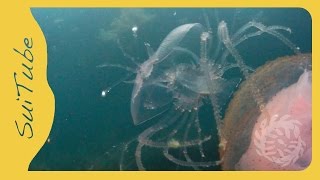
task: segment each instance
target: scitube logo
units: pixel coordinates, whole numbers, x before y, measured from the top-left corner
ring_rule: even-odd
[[[31,94],[33,93],[32,84],[33,76],[32,72],[33,68],[33,64],[34,58],[31,50],[33,46],[32,38],[24,38],[23,42],[24,42],[25,47],[24,51],[16,50],[18,49],[13,48],[14,52],[18,54],[21,58],[21,71],[13,73],[13,76],[16,88],[16,92],[17,96],[16,100],[21,110],[21,114],[19,116],[18,120],[15,120],[15,124],[18,132],[21,136],[25,136],[29,139],[33,137],[33,130],[32,126],[33,118],[32,111],[33,113],[33,105],[30,99],[28,99],[28,93]]]

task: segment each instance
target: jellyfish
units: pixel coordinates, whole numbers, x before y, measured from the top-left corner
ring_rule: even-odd
[[[159,122],[147,129],[138,136],[138,143],[135,154],[137,165],[140,170],[145,170],[142,159],[142,148],[146,147],[151,148],[161,148],[164,156],[170,161],[178,165],[192,167],[195,169],[202,167],[217,166],[217,161],[200,162],[196,162],[192,160],[188,153],[188,148],[198,146],[201,157],[205,157],[202,146],[202,144],[211,139],[211,136],[201,137],[201,131],[198,114],[198,110],[202,105],[202,99],[209,90],[205,80],[206,75],[199,65],[202,58],[197,55],[184,45],[183,41],[189,41],[186,39],[198,39],[205,29],[201,25],[197,23],[193,24],[186,24],[178,27],[171,31],[158,48],[157,51],[152,54],[149,59],[143,63],[137,74],[131,100],[131,112],[134,124],[138,125],[154,118],[158,116],[162,116]],[[216,83],[219,84],[218,87],[222,88],[225,84],[223,78],[219,77],[223,72],[219,70],[214,66],[210,65],[210,71],[214,71],[218,74]],[[184,159],[178,159],[170,153],[170,149],[183,149]],[[189,140],[189,135],[192,123],[195,126],[198,134],[196,138]],[[162,130],[167,132],[160,138],[153,140]],[[182,127],[186,127],[186,132],[181,131]],[[179,137],[180,141],[176,141],[175,137]],[[221,92],[221,89],[216,91],[215,93]],[[208,37],[202,40],[207,41]]]
[[[226,144],[221,156],[223,156],[223,164],[222,166],[224,170],[301,170],[307,168],[311,161],[311,77],[311,54],[300,54],[298,55],[278,58],[257,69],[255,73],[246,81],[241,85],[239,90],[235,93],[234,97],[230,103],[226,114],[224,120],[225,125],[223,130]],[[251,83],[260,88],[261,103],[265,104],[263,112],[259,107],[254,96],[251,92]]]
[[[239,90],[250,92],[250,95],[258,108],[260,116],[243,112],[245,108],[241,109],[237,109],[237,117],[231,117],[227,112],[224,122],[228,124],[223,131],[225,136],[221,136],[221,141],[226,151],[223,150],[223,168],[227,170],[235,169],[244,170],[300,170],[305,168],[311,163],[311,55],[300,55],[299,47],[297,47],[290,41],[276,31],[281,29],[290,32],[290,29],[285,29],[284,27],[274,26],[267,27],[258,22],[250,22],[242,28],[243,30],[251,27],[259,29],[260,32],[264,32],[274,36],[290,48],[298,55],[288,58],[281,58],[261,68],[252,76],[242,67],[244,62],[234,45],[234,41],[229,36],[225,23],[221,22],[218,31],[224,44],[236,61],[240,68],[244,76],[249,81]],[[287,87],[282,85],[290,80],[293,85]],[[246,128],[240,128],[245,121]],[[236,126],[241,132],[235,130],[232,126]],[[285,68],[290,68],[290,73],[286,70]],[[239,111],[244,115],[239,117]],[[247,105],[248,99],[243,100]],[[239,101],[235,100],[238,106],[239,108]],[[244,139],[246,138],[251,135],[251,139]],[[292,83],[292,78],[296,81]],[[231,108],[235,107],[231,103]],[[235,143],[235,139],[240,140]],[[269,94],[277,96],[273,97]],[[236,99],[240,99],[236,95]],[[236,118],[231,120],[230,118]]]
[[[225,155],[220,159],[210,159],[204,147],[213,142],[214,133],[203,133],[200,120],[200,111],[207,106],[211,107],[213,121],[212,126],[216,127],[217,134],[222,152],[227,152],[228,134],[225,130],[225,123],[222,116],[221,107],[232,94],[233,90],[237,87],[240,81],[239,77],[224,78],[225,73],[232,69],[239,69],[245,79],[249,79],[254,70],[247,65],[237,49],[240,44],[250,39],[263,34],[269,34],[282,42],[296,53],[300,54],[299,49],[279,31],[292,32],[289,28],[281,26],[266,26],[261,23],[250,21],[233,34],[229,35],[226,22],[221,21],[217,28],[217,41],[225,47],[217,46],[213,58],[210,55],[213,38],[211,28],[206,28],[198,23],[184,24],[172,30],[164,39],[155,52],[148,43],[145,44],[149,58],[141,64],[135,62],[133,58],[128,58],[137,65],[136,69],[120,65],[104,64],[98,67],[115,67],[127,70],[129,74],[102,92],[107,92],[131,76],[135,75],[130,107],[133,124],[139,126],[153,120],[153,123],[135,138],[136,144],[134,155],[136,165],[139,170],[147,170],[143,157],[145,149],[155,149],[166,160],[175,165],[197,170],[212,168],[225,164]],[[263,112],[266,104],[259,88],[256,84],[250,83],[250,89],[254,102],[259,106],[259,111]],[[121,157],[120,168],[125,167],[125,160]],[[133,140],[125,145],[124,151],[126,151]]]

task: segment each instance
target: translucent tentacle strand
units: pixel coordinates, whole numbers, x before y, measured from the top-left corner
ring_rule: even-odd
[[[247,40],[253,37],[259,36],[260,35],[264,33],[267,33],[275,37],[281,41],[292,50],[293,50],[294,53],[299,54],[300,54],[300,52],[299,47],[298,47],[288,39],[281,34],[282,33],[277,32],[277,30],[282,30],[291,33],[291,29],[287,27],[275,25],[273,26],[266,26],[261,23],[255,22],[256,21],[251,21],[241,27],[232,37],[231,40],[233,43],[234,47],[238,46],[238,45]],[[226,49],[222,55],[221,54],[220,62],[224,63],[227,57],[230,53],[228,49],[227,50]],[[249,28],[256,28],[259,30],[258,31],[245,34]],[[223,21],[220,23],[224,23]]]
[[[198,111],[192,113],[190,121],[187,125],[184,135],[183,140],[183,142],[186,142],[188,138],[190,129],[192,124],[194,120],[197,115]],[[183,153],[185,158],[189,163],[193,162],[193,161],[189,155],[188,150],[188,148],[186,147],[183,148]],[[190,166],[195,170],[200,170],[198,166],[192,165]],[[202,137],[198,137],[199,139]],[[202,144],[201,145],[202,147]]]
[[[246,79],[248,79],[249,75],[249,72],[245,65],[243,60],[239,53],[232,42],[229,36],[229,35],[226,23],[223,21],[219,23],[218,30],[218,34],[224,44],[230,53],[234,58],[239,66],[239,67],[245,78]],[[251,84],[252,88],[251,87],[253,95],[253,96],[256,102],[261,110],[263,109],[265,105],[261,95],[258,88],[253,84]]]
[[[190,167],[195,166],[203,167],[218,166],[220,163],[220,161],[216,161],[202,162],[193,162],[195,161],[190,162],[183,160],[178,159],[173,156],[169,153],[169,148],[165,148],[163,152],[164,152],[165,157],[169,160],[181,166],[186,166]]]
[[[146,144],[146,143],[150,138],[153,135],[159,131],[169,126],[178,120],[181,114],[176,114],[172,116],[171,116],[174,111],[167,114],[170,116],[166,116],[161,119],[157,124],[147,129],[141,134],[139,135],[138,140],[138,144],[135,153],[136,162],[139,170],[145,170],[145,169],[142,162],[142,149]],[[167,118],[170,117],[172,118],[167,122]]]
[[[127,66],[122,65],[118,64],[112,64],[104,63],[106,64],[102,64],[95,67],[99,68],[112,67],[113,67],[125,70],[133,73],[137,73],[137,70],[129,67]]]
[[[205,74],[205,75],[207,82],[207,86],[209,90],[209,94],[212,106],[213,106],[213,111],[215,120],[219,135],[221,135],[220,130],[222,126],[222,119],[220,114],[220,110],[218,106],[218,102],[214,94],[212,93],[216,92],[213,90],[214,85],[213,82],[215,81],[216,77],[212,77],[207,61],[208,56],[207,55],[208,51],[207,50],[207,46],[209,35],[207,32],[203,32],[205,33],[202,33],[200,39],[201,39],[200,44],[200,65],[201,69]]]

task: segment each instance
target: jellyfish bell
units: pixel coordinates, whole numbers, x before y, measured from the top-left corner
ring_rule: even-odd
[[[228,107],[224,120],[225,125],[222,131],[224,136],[220,142],[225,142],[221,155],[223,160],[222,168],[225,170],[301,170],[306,168],[311,162],[311,63],[311,54],[302,54],[300,55],[279,58],[257,69],[257,71],[241,85],[239,90],[235,94]],[[251,84],[255,84],[255,87],[259,88],[262,101],[265,105],[263,109],[259,108],[250,88],[252,88]]]
[[[142,123],[161,113],[161,108],[153,108],[154,112],[144,106],[146,100],[155,102],[160,107],[165,104],[169,104],[169,99],[168,99],[161,95],[166,92],[170,94],[170,87],[163,85],[164,81],[169,81],[168,76],[163,72],[169,72],[171,67],[176,67],[178,62],[175,62],[172,56],[180,51],[189,51],[192,55],[192,52],[188,50],[181,47],[181,41],[185,39],[185,36],[189,33],[194,33],[204,31],[202,25],[198,23],[188,24],[182,25],[176,28],[170,32],[162,42],[157,50],[153,54],[149,53],[150,56],[148,60],[141,64],[139,69],[137,72],[131,99],[131,113],[133,120],[134,124],[137,125]],[[147,46],[148,52],[152,52],[149,46]],[[163,98],[159,103],[159,97]],[[193,61],[197,61],[197,59],[193,59]]]

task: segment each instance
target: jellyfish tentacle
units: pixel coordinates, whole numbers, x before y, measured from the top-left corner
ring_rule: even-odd
[[[222,118],[220,109],[218,105],[218,101],[216,95],[216,91],[214,88],[216,84],[217,74],[210,73],[213,69],[213,67],[209,65],[208,64],[208,48],[207,50],[209,36],[205,35],[206,32],[201,34],[200,49],[200,64],[201,70],[205,73],[206,83],[209,90],[209,97],[211,101],[211,103],[213,107],[213,112],[217,127],[219,135],[221,135],[220,128],[221,130],[222,124]],[[228,35],[222,34],[226,38],[228,38]]]
[[[188,115],[188,113],[184,113],[186,112],[182,113],[182,118],[179,123],[168,135],[166,139],[168,141],[175,136],[180,129],[185,125]]]
[[[262,32],[264,31],[256,31],[258,32],[254,32],[252,33],[246,34],[242,36],[237,40],[233,41],[236,43],[233,43],[235,48],[237,46],[246,40],[253,37],[258,36],[264,33]],[[227,58],[230,53],[228,49],[226,49],[221,56],[220,60],[218,61],[221,63],[225,63]],[[234,38],[232,39],[236,39],[238,38]]]
[[[149,128],[139,135],[138,139],[138,143],[135,154],[136,160],[137,165],[139,170],[145,170],[145,169],[142,162],[142,148],[145,146],[149,147],[162,148],[167,148],[172,147],[167,143],[169,142],[155,142],[150,139],[154,134],[167,127],[178,120],[181,115],[182,114],[177,114],[179,115],[175,115],[169,123],[166,123],[165,118],[157,124]],[[211,139],[211,136],[207,136],[209,137],[206,137],[202,140],[198,140],[198,139],[186,142],[180,143],[179,144],[179,148],[181,147],[185,147],[194,146],[201,143],[205,142]],[[179,129],[182,128],[183,125],[187,119],[187,113],[184,113],[184,115],[181,123],[179,123],[179,127],[173,131],[171,132],[169,136],[174,136]]]
[[[262,32],[268,33],[269,34],[277,38],[285,44],[297,54],[301,54],[299,48],[294,45],[291,41],[275,30],[283,30],[287,31],[291,34],[291,29],[281,26],[270,26],[268,27],[260,23],[254,21],[250,21],[236,32],[233,37],[235,39],[251,27],[254,27],[258,29]],[[230,53],[234,58],[239,66],[239,67],[246,79],[248,79],[249,75],[248,69],[247,69],[245,64],[241,56],[235,47],[237,45],[247,39],[248,38],[241,39],[237,42],[235,43],[231,40],[229,35],[227,26],[225,22],[221,21],[218,27],[218,35],[224,44],[227,49],[228,53]],[[251,83],[253,96],[255,100],[259,107],[260,111],[264,111],[265,104],[261,95],[258,88],[253,84],[252,85]],[[248,34],[250,35],[246,37],[252,37],[256,36],[260,34],[259,32],[255,32],[257,33]]]
[[[134,64],[135,64],[138,68],[141,64],[136,61],[136,59],[127,53],[124,48],[120,42],[119,38],[117,41],[118,47],[119,47],[121,51],[124,56],[125,57],[130,60],[130,62]]]
[[[132,73],[127,74],[125,77],[124,77],[117,81],[113,84],[110,86],[106,88],[102,91],[102,96],[104,96],[108,94],[111,90],[120,84],[124,82],[134,74]]]
[[[221,111],[220,107],[218,105],[218,101],[216,97],[217,96],[210,96],[210,99],[212,103],[213,110],[213,114],[216,121],[216,125],[219,137],[222,137],[222,132],[221,130],[224,125],[222,120]]]
[[[190,164],[185,164],[185,166],[193,167],[195,170],[199,170],[198,166],[196,165],[194,165],[194,161],[189,156],[187,148],[191,146],[199,146],[203,144],[205,142],[211,139],[211,136],[208,136],[203,139],[201,139],[201,137],[194,140],[187,140],[190,130],[190,128],[192,124],[196,118],[197,114],[198,111],[193,111],[188,118],[187,114],[190,114],[185,112],[183,118],[181,125],[185,124],[187,119],[190,119],[188,123],[187,124],[187,129],[184,134],[183,140],[184,141],[178,144],[180,145],[174,148],[183,148],[183,153],[186,159],[185,163],[186,162]],[[179,162],[183,160],[178,160],[178,159],[169,154],[169,149],[173,147],[170,146],[168,146],[164,148],[163,151],[165,157],[172,162],[177,164],[180,165]],[[170,137],[169,135],[169,138],[172,138],[174,133],[172,133]],[[181,127],[182,126],[178,127],[181,128]]]
[[[177,46],[177,47],[172,48],[176,51],[180,51],[185,53],[191,56],[194,61],[195,64],[198,64],[199,62],[199,58],[196,54],[189,50],[188,49]]]
[[[139,135],[138,140],[138,144],[136,148],[135,155],[136,163],[138,167],[139,170],[145,170],[145,169],[142,162],[142,149],[146,144],[147,140],[156,133],[164,128],[168,127],[170,125],[175,122],[180,116],[180,114],[175,114],[168,122],[167,120],[167,116],[163,117],[159,121],[157,124],[147,129],[142,133]],[[174,113],[174,111],[170,111],[168,117],[170,117],[171,113]]]
[[[144,137],[144,141],[142,143],[147,146],[149,147],[160,148],[164,148],[168,146],[168,141],[181,129],[184,124],[186,120],[185,116],[188,115],[185,113],[176,113],[181,115],[172,118],[173,117],[169,117],[171,118],[176,120],[168,123],[170,124],[166,126],[162,126],[161,128],[156,129],[152,129],[153,132],[147,136]],[[173,129],[168,135],[161,139],[160,139],[157,141],[152,140],[151,137],[158,132],[168,127],[174,123],[178,121],[179,119],[180,121],[176,128]],[[180,120],[180,118],[182,115],[182,120]],[[167,122],[166,124],[168,124]]]
[[[223,76],[224,73],[230,69],[237,68],[239,68],[238,64],[231,64],[228,63],[224,65],[219,68],[216,73],[217,73],[217,75],[221,76],[219,77]],[[249,70],[249,71],[254,72],[255,70],[249,66],[245,64],[244,63],[244,67]]]
[[[198,145],[211,139],[211,136],[207,136],[202,139],[196,139],[183,142],[179,142],[178,147],[189,147]],[[143,141],[142,139],[140,143],[145,145],[149,147],[160,148],[165,148],[171,145],[168,145],[168,142],[157,142],[150,139],[144,139]]]
[[[224,21],[221,21],[218,27],[218,36],[219,36],[221,40],[224,44],[227,49],[234,58],[240,69],[244,75],[246,79],[249,77],[249,73],[247,69],[245,67],[244,62],[238,51],[236,49],[233,43],[230,38],[228,30],[227,25]]]
[[[202,162],[196,162],[194,161],[190,162],[183,160],[178,159],[174,157],[174,156],[169,153],[169,148],[165,148],[163,152],[166,158],[172,162],[181,166],[186,166],[190,167],[195,166],[203,167],[218,166],[220,163],[220,161],[216,161]]]
[[[267,33],[270,31],[283,30],[288,32],[291,33],[291,29],[287,27],[283,26],[275,25],[270,26],[266,26],[261,23],[254,21],[250,21],[244,25],[239,29],[238,29],[236,33],[233,34],[232,39],[235,42],[239,40],[247,30],[251,28],[255,28],[259,29],[262,33],[266,32]],[[258,30],[257,34],[259,32]],[[252,34],[254,34],[253,32]]]
[[[141,143],[138,143],[137,148],[136,146],[135,157],[137,166],[140,171],[142,171],[146,170],[142,162],[142,147],[145,145]]]
[[[111,64],[106,63],[96,66],[98,68],[113,67],[125,70],[135,74],[137,73],[137,70],[129,67],[127,66],[122,65],[118,64]]]
[[[201,139],[201,129],[198,114],[198,110],[197,110],[193,112],[191,116],[190,121],[187,125],[186,130],[184,134],[183,141],[186,142],[188,138],[191,126],[194,122],[197,133],[198,139]],[[186,145],[183,149],[183,153],[186,160],[194,170],[200,170],[199,166],[195,165],[194,162],[189,155],[187,146]],[[203,150],[203,144],[202,142],[198,144],[199,150],[202,159],[203,158],[205,157]]]
[[[281,30],[286,31],[290,33],[292,33],[291,29],[287,27],[278,25],[273,25],[266,27],[271,30]]]
[[[214,53],[213,54],[211,57],[212,57],[211,59],[215,61],[219,60],[218,59],[218,57],[220,53],[222,44],[223,44],[219,38],[215,38],[217,39],[217,41]],[[218,25],[220,21],[219,14],[217,10],[215,10],[214,13],[215,14],[214,17],[215,24]]]
[[[221,41],[218,37],[217,40],[218,41],[217,44],[216,51],[215,49],[214,55],[210,56],[210,59],[215,63],[217,63],[219,59],[219,55],[221,51],[221,47],[223,43]]]
[[[202,130],[200,126],[200,122],[198,114],[197,113],[195,120],[195,127],[197,131],[198,139],[201,139],[202,131]],[[198,145],[199,147],[199,151],[202,158],[206,157],[205,156],[203,149],[203,147],[202,143],[199,143]]]
[[[245,65],[243,60],[241,56],[235,47],[230,39],[226,23],[223,20],[219,25],[218,30],[218,34],[220,38],[221,38],[225,46],[229,51],[230,53],[234,58],[239,66],[239,67],[245,78],[246,79],[250,78],[249,77],[249,72]],[[265,104],[261,95],[258,88],[253,84],[251,84],[252,88],[251,87],[253,95],[253,96],[256,102],[260,108],[262,110],[265,105]]]
[[[281,26],[264,26],[264,25],[260,23],[258,23],[262,25],[261,29],[258,30],[258,31],[250,33],[243,35],[240,37],[233,37],[232,40],[236,46],[246,40],[253,37],[258,36],[264,33],[268,33],[276,37],[281,40],[281,39],[285,39],[285,41],[289,41],[290,46],[294,47],[295,45],[286,38],[283,35],[276,31],[277,30],[284,30],[290,33],[292,33],[291,32],[290,28],[285,27]],[[280,38],[278,37],[279,35],[281,36]],[[252,27],[257,27],[255,26],[254,26]],[[243,34],[245,32],[244,30]],[[276,33],[274,34],[271,33]],[[276,34],[277,34],[277,36],[275,35]]]
[[[212,32],[213,32],[211,27],[212,27],[210,23],[209,18],[206,11],[204,10],[203,9],[203,13],[202,13],[204,18],[205,24],[205,26],[209,35],[209,39],[207,40],[209,40],[208,44],[208,48],[211,49],[213,44]],[[218,40],[217,45],[217,47],[216,52],[219,53],[219,49],[221,44]],[[216,58],[215,54],[214,53],[212,57],[214,58],[210,58],[208,59],[215,60]]]
[[[289,32],[291,32],[291,30],[287,28],[279,26],[272,26],[272,28],[268,28],[264,25],[262,23],[254,22],[256,21],[253,21],[249,22],[252,26],[257,28],[264,32],[265,32],[273,36],[274,36],[280,40],[290,48],[295,52],[293,53],[300,54],[300,52],[299,48],[296,47],[294,43],[293,43],[288,39],[285,37],[280,33],[274,30],[281,28],[283,30],[285,29],[286,30]]]
[[[122,149],[120,160],[120,161],[119,165],[120,163],[119,167],[121,171],[125,169],[124,168],[123,165],[124,155],[128,148],[128,143],[126,143],[123,150]]]
[[[173,110],[169,112],[168,115],[161,118],[158,123],[148,128],[141,133],[138,137],[138,142],[152,146],[152,141],[149,141],[151,136],[152,136],[159,131],[165,128],[166,128],[178,120],[181,115],[180,113],[177,113],[172,116],[170,115],[175,112]],[[168,122],[168,117],[170,118]],[[148,144],[149,143],[151,144]]]
[[[183,141],[186,142],[188,138],[190,129],[193,122],[193,118],[194,120],[196,115],[197,116],[198,111],[193,113],[192,113],[190,121],[187,125],[186,130],[184,134]],[[188,150],[188,148],[186,147],[183,148],[183,152],[185,159],[188,161],[186,162],[191,162],[189,163],[193,162],[193,161],[189,155]],[[192,165],[190,166],[195,170],[200,170],[198,166]],[[202,137],[198,137],[199,139]],[[203,145],[201,144],[200,144],[201,146]]]
[[[125,143],[124,143],[120,158],[119,164],[119,168],[121,171],[125,170],[124,165],[124,158],[125,154],[128,150],[129,145],[133,142],[136,141],[136,138],[134,138],[129,141]]]
[[[156,58],[153,60],[153,64],[157,64],[162,62],[163,60],[168,59],[168,57],[172,55],[175,52],[180,52],[178,51],[186,53],[191,56],[194,64],[198,64],[199,60],[199,58],[196,54],[189,50],[185,48],[177,46],[176,46],[171,48],[173,49],[167,54],[160,59],[158,58]]]
[[[183,118],[182,123],[178,124],[180,125],[179,129],[180,128],[186,123],[187,123],[187,129],[184,135],[184,138],[182,142],[183,143],[187,142],[186,136],[186,132],[188,133],[190,129],[190,127],[192,123],[193,117],[195,113],[193,111],[190,116],[191,116],[190,121],[189,123],[186,122],[188,118],[188,117]],[[183,146],[183,153],[185,157],[188,162],[192,162],[192,161],[187,152],[188,146]],[[170,135],[168,137],[168,143],[172,137],[173,139],[173,137],[176,133],[178,131],[173,130],[173,132],[176,132],[174,133],[170,133]],[[196,170],[198,170],[200,169],[195,166],[191,166]],[[169,149],[169,145],[164,149]],[[185,115],[187,115],[189,114],[184,112]],[[164,156],[166,157],[165,153]],[[163,153],[165,152],[164,150]]]
[[[264,33],[267,33],[275,37],[281,41],[287,46],[291,49],[297,54],[300,54],[300,51],[298,47],[287,38],[282,35],[281,33],[277,32],[277,30],[282,30],[291,33],[291,29],[287,27],[276,25],[270,26],[266,26],[261,23],[255,22],[256,21],[251,21],[241,27],[232,37],[231,39],[235,47],[237,46],[248,39],[258,36]],[[220,62],[224,62],[230,53],[227,48],[223,53],[220,59]],[[248,33],[249,34],[244,34],[249,28],[257,28],[258,30],[259,31]]]

